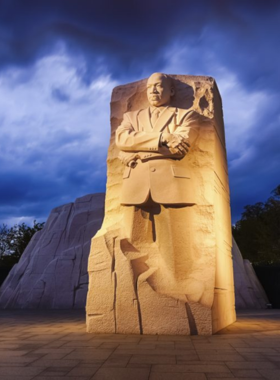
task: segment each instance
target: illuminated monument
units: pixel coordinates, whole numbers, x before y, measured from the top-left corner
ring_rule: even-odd
[[[112,96],[111,109],[112,136],[108,154],[108,175],[104,223],[92,241],[88,267],[89,275],[89,287],[86,307],[88,332],[111,333],[158,334],[211,334],[235,321],[233,274],[231,252],[232,243],[227,165],[221,100],[215,81],[210,77],[168,75],[155,73],[149,79],[114,88]]]

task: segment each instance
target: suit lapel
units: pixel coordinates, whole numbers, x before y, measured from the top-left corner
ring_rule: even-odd
[[[172,107],[166,107],[161,113],[159,117],[154,126],[153,131],[158,132],[162,131],[173,116],[176,110],[176,108]]]
[[[138,119],[139,117],[139,125],[141,129],[147,132],[152,132],[153,130],[150,119],[150,113],[149,108],[147,108],[143,110],[139,113]]]

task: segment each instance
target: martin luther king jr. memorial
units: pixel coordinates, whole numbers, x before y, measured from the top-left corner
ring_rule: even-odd
[[[86,309],[88,332],[97,333],[204,335],[215,333],[235,321],[233,270],[231,251],[232,245],[229,190],[224,128],[221,98],[214,78],[204,76],[170,75],[156,73],[145,79],[117,87],[113,90],[111,102],[111,139],[108,153],[107,186],[104,221],[101,228],[92,239],[88,265],[89,281]]]

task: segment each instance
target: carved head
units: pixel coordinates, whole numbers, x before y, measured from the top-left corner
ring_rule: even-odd
[[[172,78],[165,74],[161,73],[153,73],[149,78],[147,84],[147,95],[149,103],[153,106],[156,107],[164,106],[169,104],[172,96],[175,94],[175,91],[173,83]]]

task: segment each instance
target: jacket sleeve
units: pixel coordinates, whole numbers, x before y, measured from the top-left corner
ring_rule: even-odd
[[[137,131],[132,124],[131,120],[128,114],[124,114],[123,120],[121,124],[116,131],[116,144],[119,149],[123,151],[129,152],[148,151],[159,152],[159,143],[161,132],[149,132],[149,133],[142,131]]]
[[[192,145],[198,136],[198,128],[202,121],[202,116],[198,114],[198,113],[194,111],[189,111],[191,112],[188,112],[182,116],[181,120],[178,121],[178,125],[173,133],[178,134],[186,138],[190,145],[192,146]]]

